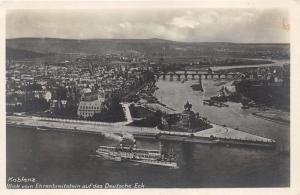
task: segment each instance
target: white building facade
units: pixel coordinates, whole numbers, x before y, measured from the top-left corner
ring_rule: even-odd
[[[103,100],[95,100],[91,101],[80,101],[77,112],[77,115],[84,118],[93,117],[95,113],[100,113],[103,107]]]

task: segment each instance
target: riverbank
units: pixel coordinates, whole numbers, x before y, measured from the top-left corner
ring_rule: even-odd
[[[277,123],[288,125],[290,124],[290,117],[289,113],[285,112],[277,111],[266,111],[262,112],[253,112],[252,115],[256,117],[271,121]]]
[[[6,116],[7,126],[12,126],[30,128],[34,128],[38,130],[67,131],[71,132],[92,133],[100,134],[105,136],[109,136],[117,133],[122,134],[127,133],[131,134],[136,137],[147,137],[152,139],[167,140],[182,141],[196,143],[210,143],[221,144],[246,145],[265,146],[269,147],[275,145],[275,140],[270,139],[225,127],[219,125],[213,124],[212,128],[194,133],[182,132],[166,131],[162,131],[156,128],[150,128],[129,126],[119,123],[111,123],[87,122],[83,123],[80,121],[75,121],[64,119],[55,119],[39,117],[23,116]]]

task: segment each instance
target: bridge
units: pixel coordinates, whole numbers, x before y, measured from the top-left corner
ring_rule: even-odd
[[[166,79],[166,77],[169,77],[171,81],[172,79],[173,81],[174,77],[178,79],[176,80],[181,80],[181,78],[185,78],[183,79],[188,80],[188,78],[191,78],[193,80],[196,78],[200,79],[199,80],[203,78],[206,79],[212,79],[217,78],[215,79],[228,78],[232,78],[238,74],[232,73],[220,73],[206,72],[194,70],[188,70],[190,71],[184,70],[186,71],[165,72],[159,72],[156,74],[156,78],[158,79],[162,77],[164,79]]]

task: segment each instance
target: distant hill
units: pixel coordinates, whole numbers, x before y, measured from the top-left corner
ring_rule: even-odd
[[[8,48],[22,50],[30,51],[38,53],[62,53],[60,54],[73,53],[100,54],[117,53],[139,52],[146,55],[154,57],[164,56],[175,57],[204,56],[210,56],[215,57],[215,56],[259,58],[263,55],[270,55],[267,51],[273,51],[270,53],[280,53],[281,57],[279,58],[289,58],[289,44],[244,44],[220,42],[203,42],[197,43],[172,41],[161,39],[90,39],[80,40],[68,39],[46,38],[18,38],[14,39],[6,39],[6,45]]]
[[[50,55],[52,55],[53,54],[45,53],[47,54],[43,53],[42,53],[31,51],[26,50],[22,49],[17,49],[6,47],[6,58],[9,59],[30,59],[35,58],[42,57]]]
[[[29,50],[32,51],[44,53],[78,53],[99,54],[103,54],[110,51],[125,51],[130,49],[138,51],[148,50],[146,49],[156,47],[154,48],[162,47],[167,44],[170,44],[170,41],[159,39],[94,39],[80,40],[66,39],[44,38],[18,38],[16,39],[7,39],[6,43],[9,48]]]

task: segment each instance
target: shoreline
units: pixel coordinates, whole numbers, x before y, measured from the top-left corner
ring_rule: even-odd
[[[9,126],[31,128],[42,131],[59,131],[74,132],[87,133],[100,134],[106,136],[117,133],[128,133],[132,134],[135,138],[148,138],[162,140],[171,140],[180,142],[203,143],[217,144],[240,145],[248,145],[267,147],[273,147],[276,145],[276,141],[271,139],[236,130],[227,127],[223,127],[219,125],[213,124],[213,127],[209,129],[197,132],[192,133],[184,132],[166,131],[162,131],[156,128],[135,127],[122,124],[106,124],[96,125],[95,123],[83,124],[71,122],[68,123],[60,121],[53,121],[42,120],[35,118],[27,116],[19,117],[16,116],[12,117],[6,117],[7,121],[6,126]]]
[[[290,125],[290,120],[287,120],[279,117],[278,119],[275,115],[274,117],[266,116],[268,113],[269,112],[255,112],[253,113],[252,114],[252,115],[258,118],[259,118],[270,121],[280,124],[285,125]]]

